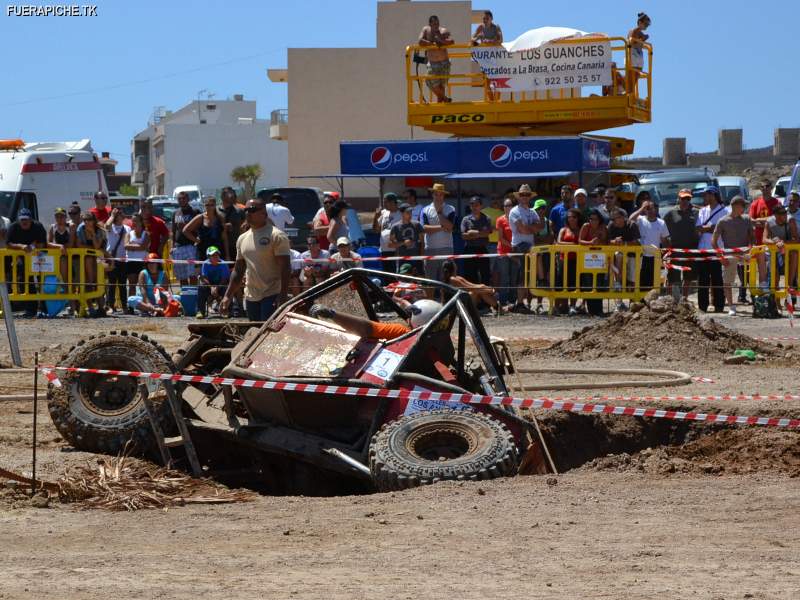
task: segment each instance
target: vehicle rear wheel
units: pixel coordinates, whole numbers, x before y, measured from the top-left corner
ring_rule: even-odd
[[[61,386],[48,385],[48,406],[51,417],[57,429],[68,442],[80,450],[113,454],[121,452],[130,440],[132,452],[143,452],[153,444],[152,430],[143,400],[148,397],[152,400],[156,416],[165,434],[172,432],[175,427],[162,384],[155,380],[72,372],[58,371]],[[62,356],[58,366],[164,373],[175,373],[174,365],[165,349],[145,335],[124,331],[112,332],[83,339]]]
[[[518,466],[518,452],[513,436],[503,424],[486,414],[468,411],[438,410],[412,414],[387,424],[374,436],[370,449],[370,469],[378,491],[400,490],[445,480],[486,480],[515,474]]]

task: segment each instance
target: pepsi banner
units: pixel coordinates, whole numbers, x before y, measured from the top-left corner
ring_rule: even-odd
[[[340,147],[341,174],[346,175],[375,176],[410,175],[435,175],[481,173],[541,173],[559,171],[577,171],[610,168],[610,141],[577,136],[550,138],[528,137],[506,138],[457,138],[441,140],[341,142]]]

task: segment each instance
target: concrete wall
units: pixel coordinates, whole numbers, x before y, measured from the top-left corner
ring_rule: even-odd
[[[779,128],[774,130],[774,142],[773,151],[775,156],[786,156],[797,157],[800,152],[800,129],[796,128]]]
[[[262,120],[250,124],[185,125],[169,123],[165,127],[164,140],[165,193],[170,194],[175,187],[180,185],[195,184],[210,192],[233,183],[229,174],[234,167],[250,164],[261,164],[265,176],[258,182],[259,187],[287,185],[288,159],[285,142],[270,140],[268,121]]]
[[[407,104],[404,54],[406,45],[415,43],[422,28],[432,14],[438,15],[442,24],[450,30],[457,43],[465,43],[471,34],[472,2],[459,1],[455,2],[379,2],[377,18],[377,46],[372,48],[311,49],[293,48],[288,51],[289,177],[339,172],[339,141],[356,139],[425,139],[439,136],[407,125]],[[344,193],[350,198],[362,197],[377,198],[377,180],[346,180]],[[298,179],[291,182],[295,185],[311,185],[329,189],[334,185],[333,181]]]
[[[663,166],[685,166],[687,162],[686,153],[686,138],[665,138],[663,142]]]
[[[742,154],[743,146],[743,129],[722,129],[719,131],[718,146],[718,153],[722,156],[737,156]]]

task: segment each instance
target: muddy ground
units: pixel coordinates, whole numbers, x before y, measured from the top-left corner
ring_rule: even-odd
[[[763,428],[733,428],[632,418],[537,412],[563,474],[556,476],[533,476],[483,483],[445,484],[399,493],[337,498],[260,497],[254,503],[121,513],[89,511],[55,503],[36,509],[6,489],[0,493],[0,598],[398,598],[493,598],[517,596],[531,598],[800,598],[800,550],[796,522],[800,501],[800,438],[797,433]],[[719,353],[672,352],[669,344],[648,344],[643,356],[628,355],[598,356],[584,364],[591,366],[665,368],[711,378],[715,381],[673,388],[614,389],[598,394],[643,394],[798,393],[793,341],[783,341],[768,361],[742,366],[723,365]],[[148,333],[171,350],[183,340],[185,323],[178,320],[123,319],[16,321],[26,363],[36,349],[51,363],[80,336],[122,327]],[[560,349],[547,351],[549,340],[565,339],[598,319],[512,315],[485,321],[490,333],[517,340],[511,346],[521,366],[579,366],[585,363]],[[30,470],[31,403],[0,401],[0,466],[20,472]],[[93,460],[93,456],[70,450],[52,427],[43,401],[39,411],[39,473],[54,480],[66,466]],[[741,414],[800,416],[800,401],[641,402],[637,404]],[[767,321],[715,315],[715,320],[746,335],[763,337],[800,336],[785,320]],[[31,392],[30,377],[5,375],[0,380],[0,394]],[[562,381],[563,375],[526,376],[526,383]],[[587,389],[537,395],[587,396]],[[0,363],[9,363],[3,330]]]

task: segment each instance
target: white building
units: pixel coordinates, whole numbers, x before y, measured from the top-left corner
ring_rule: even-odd
[[[229,173],[237,166],[260,164],[265,175],[258,182],[258,187],[283,186],[288,182],[288,152],[286,142],[270,139],[270,121],[256,118],[256,101],[245,101],[242,95],[234,95],[232,100],[201,99],[193,101],[177,111],[157,111],[146,129],[137,134],[132,141],[132,183],[138,186],[142,195],[171,194],[176,185],[198,185],[205,191],[212,193],[227,185],[234,185]]]

